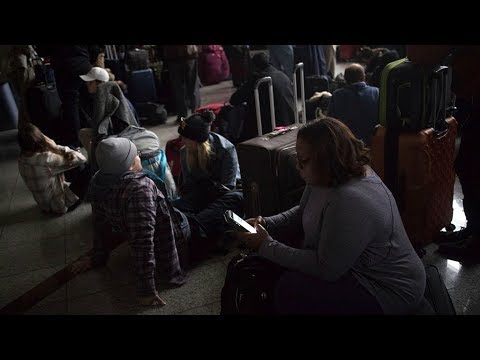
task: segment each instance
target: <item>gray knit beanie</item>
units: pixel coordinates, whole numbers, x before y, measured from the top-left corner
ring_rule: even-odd
[[[137,148],[129,139],[118,137],[111,137],[101,141],[97,146],[95,154],[97,163],[101,172],[107,174],[120,175],[128,171],[132,165],[137,154]]]

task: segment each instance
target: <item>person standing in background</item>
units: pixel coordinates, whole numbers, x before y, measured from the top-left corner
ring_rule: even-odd
[[[249,45],[221,45],[223,46],[230,65],[231,72],[233,85],[235,87],[239,87],[243,85],[248,79],[249,74],[250,70],[250,56]]]
[[[7,75],[18,107],[18,129],[30,121],[26,107],[25,95],[27,90],[35,81],[34,59],[38,57],[34,49],[31,45],[13,45],[10,50]]]
[[[63,116],[62,122],[59,125],[59,134],[60,142],[74,148],[80,145],[78,137],[80,126],[80,89],[83,84],[80,76],[88,73],[92,67],[88,47],[84,45],[76,45],[72,46],[62,46],[51,48],[51,63],[55,73],[56,84],[59,96],[62,102]]]
[[[323,48],[325,56],[326,63],[327,75],[332,79],[336,78],[335,77],[336,54],[336,50],[334,45],[323,45]]]
[[[199,50],[197,45],[168,45],[164,47],[164,58],[168,65],[168,70],[173,89],[177,113],[177,122],[188,116],[188,109],[194,110],[200,107],[200,92],[199,94],[200,82],[198,76],[198,58]]]
[[[290,80],[293,80],[294,60],[294,52],[293,45],[268,45],[269,54],[270,60],[270,64],[274,66],[278,70],[282,71],[288,76]]]

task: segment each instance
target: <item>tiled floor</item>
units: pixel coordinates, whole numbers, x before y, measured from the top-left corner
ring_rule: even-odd
[[[16,131],[0,132],[0,255],[0,308],[21,295],[56,272],[89,249],[91,245],[92,233],[90,222],[90,204],[82,204],[76,210],[61,217],[45,215],[39,210],[19,174],[16,160],[19,152],[16,142]],[[214,256],[192,270],[185,285],[181,287],[161,290],[161,295],[168,305],[162,308],[139,307],[135,303],[134,281],[129,259],[129,248],[124,244],[113,252],[107,266],[78,276],[30,309],[26,314],[135,314],[154,315],[158,314],[201,315],[220,314],[220,293],[229,259],[237,253],[238,249],[233,249],[225,256]],[[480,272],[480,266],[467,268],[454,261],[446,260],[435,254],[436,245],[429,245],[424,261],[435,265],[439,268],[453,299],[458,314],[480,314],[480,293],[476,290]],[[202,104],[226,101],[234,90],[229,81],[217,85],[201,88]],[[160,137],[163,147],[168,140],[177,136],[175,117],[171,117],[165,125],[149,127]],[[456,184],[454,208],[455,212],[454,223],[458,226],[465,225],[465,220],[461,203],[461,189]]]

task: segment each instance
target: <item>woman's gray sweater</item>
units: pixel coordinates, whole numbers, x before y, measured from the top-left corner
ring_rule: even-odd
[[[265,218],[268,229],[284,226],[303,229],[305,235],[300,249],[287,246],[269,237],[259,249],[259,254],[287,268],[309,274],[324,280],[333,282],[349,271],[377,299],[385,314],[404,314],[413,312],[424,295],[426,277],[423,264],[413,248],[406,233],[393,196],[377,175],[372,171],[372,175],[352,180],[337,188],[330,188],[307,186],[299,205],[281,214]]]

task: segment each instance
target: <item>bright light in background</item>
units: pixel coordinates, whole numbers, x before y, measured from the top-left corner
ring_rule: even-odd
[[[453,270],[453,271],[458,272],[462,266],[458,261],[450,260],[448,258],[447,263],[447,267],[448,267]]]
[[[456,176],[454,187],[454,197],[452,205],[453,209],[452,223],[458,228],[455,230],[460,230],[460,227],[466,227],[467,220],[466,219],[463,207],[463,194],[461,186],[458,177]]]
[[[463,207],[458,203],[462,201],[461,199],[454,199],[453,204],[453,214],[452,223],[457,227],[457,231],[458,229],[460,227],[465,227],[467,222],[464,211]]]

